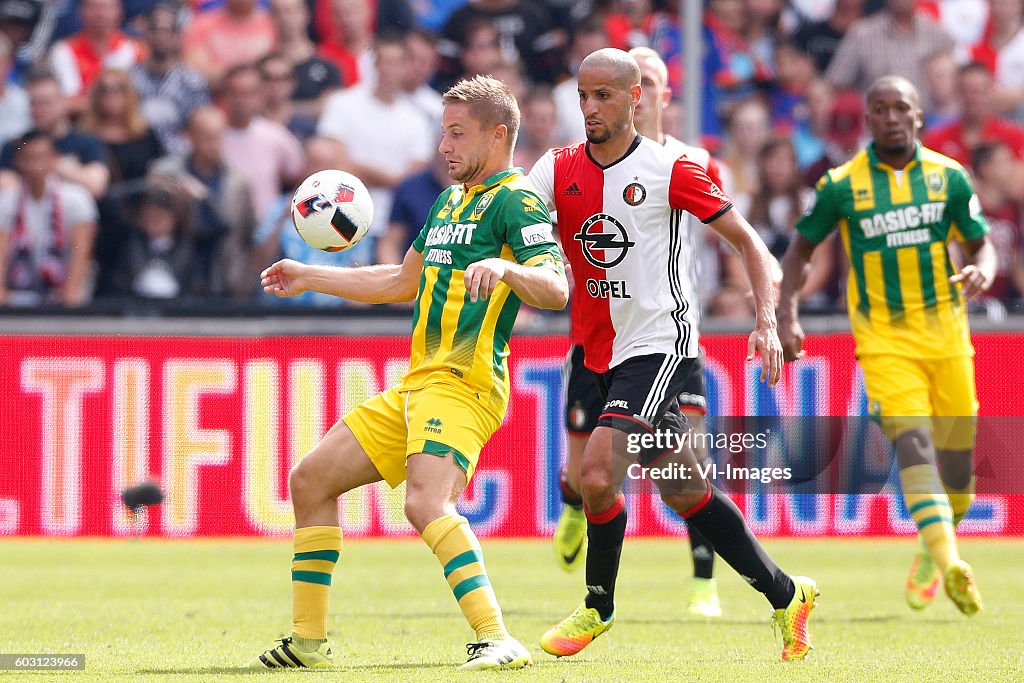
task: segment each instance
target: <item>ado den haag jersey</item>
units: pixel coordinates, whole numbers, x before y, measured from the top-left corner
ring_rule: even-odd
[[[622,159],[602,168],[589,154],[589,142],[551,150],[538,161],[529,177],[543,200],[558,212],[558,231],[575,283],[572,304],[587,367],[601,373],[632,357],[660,353],[694,358],[698,354],[696,289],[688,271],[695,259],[694,248],[685,228],[686,213],[707,224],[731,209],[732,203],[696,161],[639,135]]]

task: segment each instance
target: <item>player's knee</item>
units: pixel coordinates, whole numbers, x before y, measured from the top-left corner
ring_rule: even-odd
[[[918,427],[901,432],[893,441],[899,463],[900,469],[915,465],[927,464],[936,465],[935,449],[931,434],[926,428]]]
[[[292,501],[297,504],[316,499],[323,479],[315,470],[314,462],[307,458],[302,460],[291,469],[288,480]]]
[[[590,501],[597,501],[605,499],[613,499],[616,494],[614,483],[610,472],[600,468],[585,468],[579,477],[580,491],[585,501],[590,505]]]
[[[439,496],[437,492],[422,486],[414,486],[407,483],[407,487],[404,510],[406,518],[417,531],[421,532],[433,521],[446,514],[455,514],[455,508],[453,504]]]

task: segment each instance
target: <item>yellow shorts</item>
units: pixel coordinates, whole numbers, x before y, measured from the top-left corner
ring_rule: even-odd
[[[937,450],[971,450],[975,441],[975,423],[978,410],[973,357],[961,356],[938,359],[919,359],[890,355],[872,355],[859,358],[864,375],[870,413],[880,418],[883,430],[891,440],[908,430],[922,426],[931,430]]]
[[[406,460],[409,455],[422,452],[441,457],[453,456],[454,462],[466,473],[467,483],[476,468],[482,447],[501,424],[501,418],[485,408],[485,402],[467,389],[447,384],[436,383],[412,390],[388,389],[358,406],[342,418],[384,479],[393,489],[406,479]]]

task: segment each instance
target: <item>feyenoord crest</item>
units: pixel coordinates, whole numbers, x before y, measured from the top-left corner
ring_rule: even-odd
[[[631,206],[637,206],[645,201],[647,194],[646,190],[639,182],[632,182],[627,185],[623,191],[623,198],[626,203]]]
[[[590,263],[600,268],[607,269],[615,266],[624,259],[629,248],[635,245],[628,237],[625,227],[615,217],[605,213],[598,213],[589,217],[582,225],[579,232],[574,237],[581,245],[583,254]]]
[[[926,183],[929,190],[933,193],[940,193],[944,191],[946,186],[946,176],[944,172],[940,171],[935,171],[930,173],[926,177]]]

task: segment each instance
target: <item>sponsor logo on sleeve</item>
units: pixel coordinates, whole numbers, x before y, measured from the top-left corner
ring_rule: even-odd
[[[544,243],[553,242],[552,227],[550,223],[539,223],[527,226],[521,228],[521,233],[524,245],[529,246]]]

